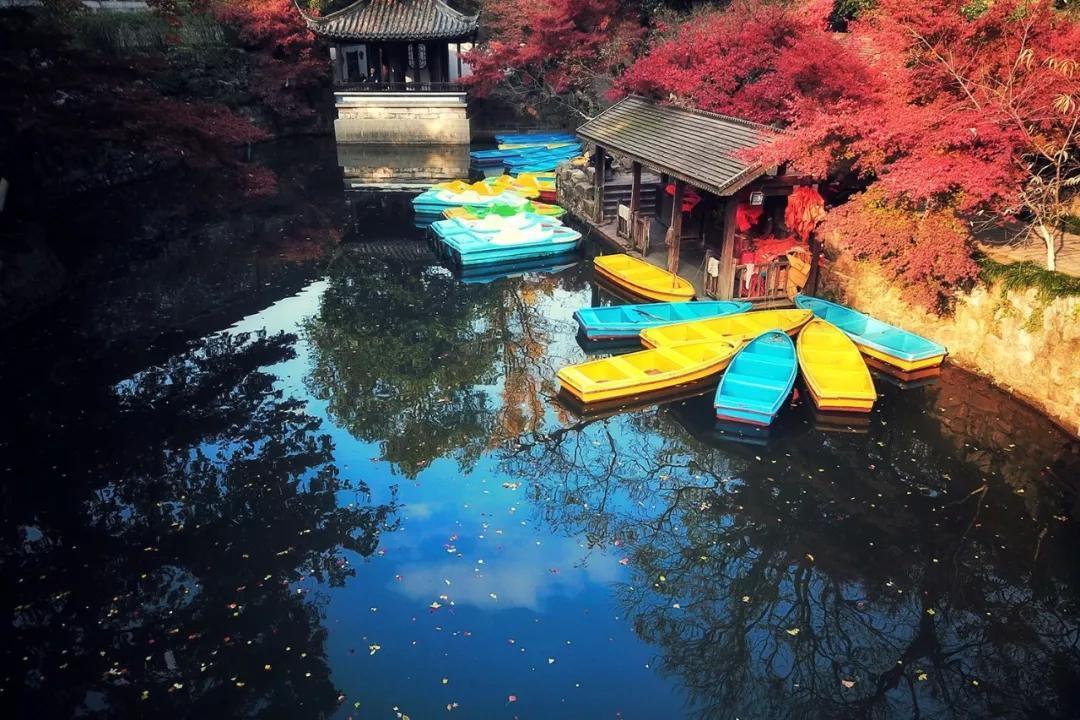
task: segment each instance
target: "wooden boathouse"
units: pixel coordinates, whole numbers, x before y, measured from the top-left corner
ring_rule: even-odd
[[[304,15],[308,28],[330,45],[336,113],[335,130],[338,142],[412,144],[469,144],[470,137],[466,92],[460,81],[471,72],[461,55],[470,48],[477,32],[477,16],[460,13],[441,0],[358,0],[351,5],[321,17]]]
[[[641,97],[630,95],[578,128],[577,134],[592,147],[594,216],[585,219],[609,240],[691,280],[700,294],[722,299],[746,299],[762,306],[786,304],[805,281],[811,255],[807,243],[785,220],[789,199],[794,192],[799,203],[820,201],[813,178],[785,173],[784,167],[765,167],[745,160],[745,151],[770,141],[779,131],[772,127],[712,113],[659,104]]]

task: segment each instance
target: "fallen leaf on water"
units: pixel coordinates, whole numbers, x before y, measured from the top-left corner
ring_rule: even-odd
[[[507,702],[509,703],[513,703],[517,701],[517,696],[512,694],[508,696],[508,698]]]
[[[855,686],[855,681],[846,679],[842,679],[841,684],[846,688],[850,689]]]
[[[629,558],[623,558],[618,561],[620,565],[626,566],[629,562]]]
[[[929,678],[927,673],[923,671],[919,671],[917,675],[917,680],[921,681],[925,681]]]
[[[745,595],[741,597],[742,601],[742,602],[746,603],[750,602],[750,597],[746,595]]]
[[[493,592],[488,595],[492,598],[492,599],[497,601],[498,599],[498,597],[496,593]]]
[[[793,628],[786,630],[786,633],[792,636],[796,636],[800,633],[800,629],[798,628]]]
[[[377,644],[369,644],[369,655],[373,655],[381,649],[381,646]]]
[[[928,608],[926,612],[927,612],[928,615],[932,616],[936,614],[934,609],[932,608]]]

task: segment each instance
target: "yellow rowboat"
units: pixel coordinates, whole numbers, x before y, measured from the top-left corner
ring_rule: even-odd
[[[877,397],[872,378],[859,350],[851,339],[838,328],[821,319],[814,319],[802,328],[797,339],[796,348],[799,365],[813,400],[818,409],[826,411],[859,412],[870,412]]]
[[[688,342],[719,339],[739,344],[744,343],[769,330],[778,329],[790,335],[794,334],[812,318],[812,311],[797,309],[761,310],[714,318],[663,325],[643,330],[640,334],[641,344],[651,348],[670,346]]]
[[[687,280],[653,265],[644,260],[624,254],[597,256],[594,260],[594,268],[600,276],[622,289],[638,297],[659,302],[677,302],[693,300],[694,295],[693,285]]]
[[[738,344],[721,340],[712,340],[626,354],[587,362],[562,368],[557,373],[562,390],[583,403],[614,400],[672,388],[713,377],[725,369],[738,349]]]

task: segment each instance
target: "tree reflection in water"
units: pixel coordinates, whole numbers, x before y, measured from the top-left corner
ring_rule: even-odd
[[[299,400],[285,399],[264,367],[293,357],[294,335],[256,336],[221,334],[93,399],[76,395],[65,408],[40,409],[30,418],[38,431],[21,447],[12,447],[13,472],[27,478],[42,478],[41,458],[54,462],[52,474],[62,485],[8,484],[4,507],[4,598],[13,619],[3,651],[4,702],[41,717],[103,716],[316,717],[331,714],[340,702],[326,660],[318,603],[291,589],[291,584],[308,575],[337,586],[354,573],[344,549],[365,557],[376,549],[380,533],[395,527],[395,504],[371,505],[365,484],[342,477],[332,461],[333,443]]]
[[[546,521],[566,535],[584,535],[592,547],[618,548],[633,574],[617,592],[638,635],[658,648],[660,667],[685,685],[693,716],[702,718],[975,717],[1077,717],[1080,658],[1075,565],[1074,486],[1042,483],[1038,503],[1031,503],[993,469],[1009,465],[1010,447],[981,448],[991,467],[975,467],[955,446],[968,444],[926,415],[935,393],[888,394],[868,435],[822,434],[797,421],[780,444],[765,449],[720,440],[698,419],[710,417],[709,397],[637,414],[592,421],[523,439],[521,450],[506,457],[506,470],[530,481]]]
[[[465,472],[472,468],[482,453],[516,438],[521,432],[538,430],[546,412],[545,396],[553,394],[550,368],[545,353],[554,331],[551,320],[542,313],[538,304],[553,292],[559,281],[551,277],[511,278],[485,284],[463,284],[443,269],[359,256],[345,252],[334,261],[319,311],[304,327],[315,357],[307,388],[315,396],[328,402],[330,415],[356,438],[381,444],[382,458],[412,478],[437,458],[453,458]]]

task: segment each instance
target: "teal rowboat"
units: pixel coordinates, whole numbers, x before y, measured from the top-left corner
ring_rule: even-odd
[[[734,358],[727,369],[717,389],[714,404],[717,419],[761,426],[769,426],[792,391],[797,371],[796,349],[790,337],[782,330],[770,330],[751,340]]]
[[[855,343],[862,353],[904,372],[911,372],[939,366],[947,353],[945,346],[842,305],[810,296],[800,294],[795,297],[795,304],[800,308],[811,310],[816,316],[833,324],[847,334]]]
[[[723,316],[751,310],[752,303],[743,301],[702,301],[696,302],[654,303],[621,305],[579,309],[574,313],[581,335],[592,341],[622,340],[638,343],[640,330],[665,324]]]

